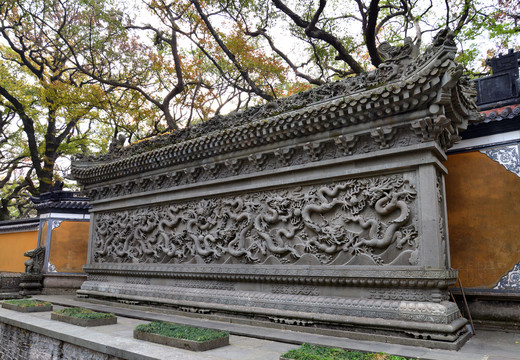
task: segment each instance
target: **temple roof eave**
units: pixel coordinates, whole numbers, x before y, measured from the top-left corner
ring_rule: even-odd
[[[353,93],[336,96],[304,107],[298,108],[238,126],[215,131],[195,138],[108,162],[73,162],[72,174],[80,183],[87,184],[165,167],[238,151],[244,148],[253,148],[276,142],[304,137],[323,132],[340,129],[348,133],[349,129],[356,130],[359,124],[370,126],[383,123],[385,118],[394,121],[396,116],[426,109],[434,109],[439,112],[446,105],[450,114],[455,119],[455,126],[464,129],[467,125],[467,121],[478,121],[471,92],[457,84],[462,73],[453,61],[453,49],[443,47],[423,65],[409,76],[395,80],[378,84],[378,86]]]

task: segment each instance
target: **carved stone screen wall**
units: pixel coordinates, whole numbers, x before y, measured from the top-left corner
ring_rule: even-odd
[[[82,296],[157,304],[182,309],[237,316],[342,331],[346,336],[365,337],[391,342],[410,343],[456,349],[467,339],[466,320],[460,317],[456,304],[449,302],[447,288],[455,282],[458,273],[450,269],[444,192],[444,150],[450,147],[470,121],[478,120],[471,88],[461,77],[461,69],[453,61],[456,51],[451,34],[443,34],[420,56],[410,47],[391,48],[381,54],[388,60],[376,70],[241,112],[213,119],[197,127],[154,138],[128,147],[116,147],[107,155],[75,161],[72,172],[91,197],[92,210],[87,281],[77,293]]]

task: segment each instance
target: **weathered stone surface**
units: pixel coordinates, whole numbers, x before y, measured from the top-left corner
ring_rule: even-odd
[[[13,299],[20,298],[20,295],[18,293],[20,289],[19,286],[21,280],[20,273],[0,272],[0,300],[9,299]]]
[[[19,291],[20,275],[19,273],[14,273],[0,272],[0,291],[4,292],[5,291]]]
[[[20,289],[20,295],[24,296],[37,295],[41,293],[42,284],[43,276],[40,272],[35,274],[25,272],[27,273],[22,273],[20,279],[21,281],[19,285]]]
[[[84,360],[122,360],[121,358],[101,353],[75,345],[20,328],[0,323],[0,358],[8,360],[12,359],[51,360],[71,359]]]
[[[444,193],[444,151],[460,138],[457,134],[478,118],[472,91],[453,60],[456,52],[451,35],[443,32],[421,56],[387,48],[387,54],[398,54],[377,70],[253,109],[216,119],[197,128],[117,149],[112,155],[75,162],[72,171],[93,200],[87,280],[77,294],[90,296],[247,316],[291,324],[310,324],[320,327],[346,328],[353,326],[368,333],[388,332],[403,337],[425,338],[456,343],[465,330],[465,319],[460,319],[457,307],[448,301],[447,287],[454,284],[458,274],[450,269]]]

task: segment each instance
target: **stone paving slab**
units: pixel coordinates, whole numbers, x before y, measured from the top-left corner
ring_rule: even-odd
[[[82,327],[56,321],[50,320],[50,312],[34,313],[20,313],[0,308],[0,322],[31,331],[92,350],[131,360],[228,360],[232,359],[255,360],[278,360],[281,353],[298,346],[289,344],[231,335],[230,340],[230,345],[201,353],[197,353],[139,340],[133,339],[133,329],[139,324],[143,324],[148,321],[118,316],[118,323],[113,325],[100,326],[92,328]],[[61,309],[57,305],[55,309]]]
[[[485,331],[481,330],[458,351],[440,350],[409,346],[356,340],[254,326],[160,313],[102,304],[97,304],[81,301],[72,296],[66,295],[53,296],[47,295],[36,298],[66,306],[81,306],[95,310],[113,312],[118,315],[118,324],[90,329],[78,327],[83,331],[78,332],[73,325],[49,323],[50,313],[23,314],[18,316],[18,321],[31,323],[34,318],[48,322],[40,325],[41,327],[58,331],[70,336],[76,336],[83,340],[83,333],[87,334],[85,341],[98,341],[105,346],[111,346],[139,351],[146,356],[138,359],[171,359],[258,360],[276,360],[284,352],[304,342],[370,352],[385,352],[390,354],[427,360],[520,360],[520,333],[510,332]],[[138,324],[153,320],[162,320],[229,331],[231,334],[229,346],[196,354],[182,350],[132,339],[132,330]],[[0,315],[0,322],[4,318],[6,309]],[[21,316],[32,316],[23,320]],[[161,351],[167,353],[161,356]]]

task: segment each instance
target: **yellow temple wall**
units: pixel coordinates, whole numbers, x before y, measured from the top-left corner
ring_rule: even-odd
[[[458,271],[464,287],[491,288],[506,274],[520,261],[520,243],[519,239],[520,229],[520,178],[478,150],[462,153],[449,155],[446,163],[449,173],[446,177],[446,187],[451,260],[451,266]]]
[[[89,230],[89,222],[69,221],[63,221],[60,225],[52,230],[49,257],[49,263],[55,266],[57,272],[74,273],[83,273],[82,267],[87,261],[88,240]]]
[[[25,267],[24,262],[29,259],[23,255],[24,253],[37,247],[38,231],[27,231],[23,232],[0,233],[0,272],[25,272]]]

